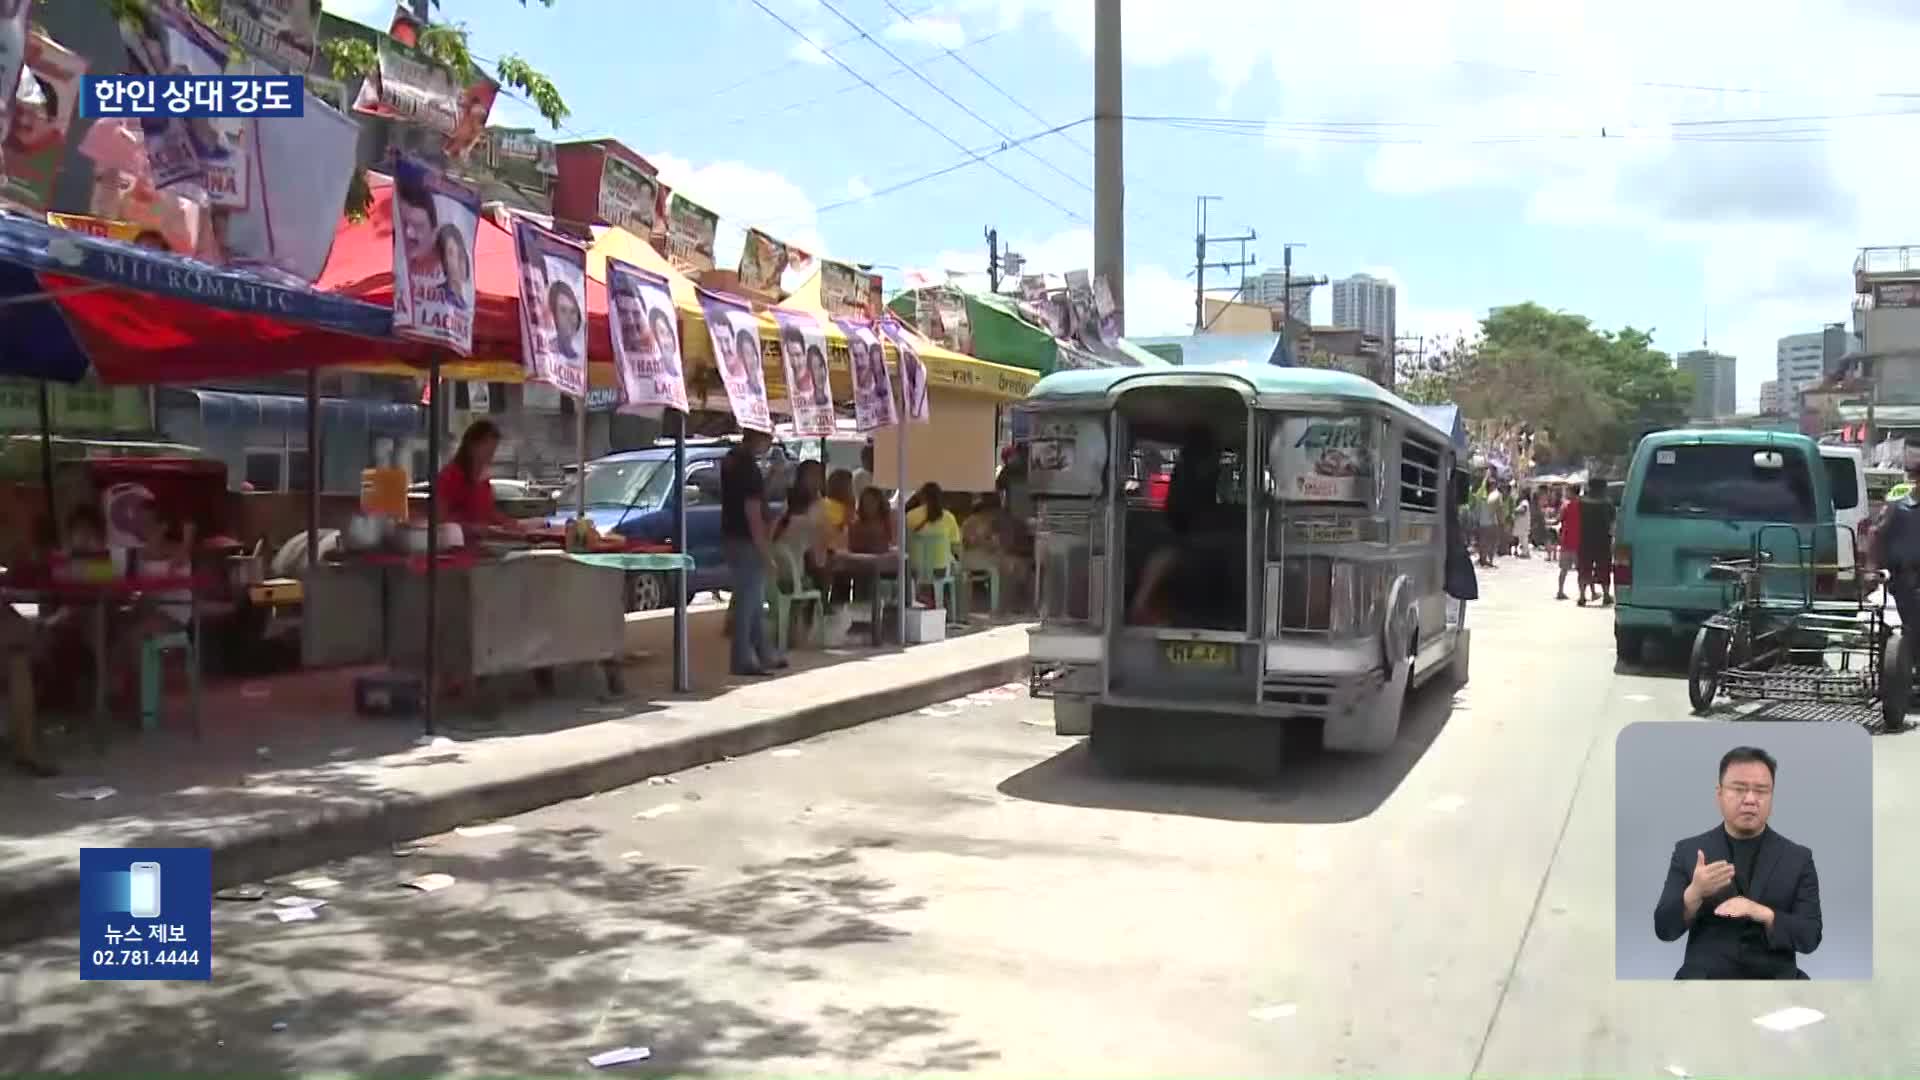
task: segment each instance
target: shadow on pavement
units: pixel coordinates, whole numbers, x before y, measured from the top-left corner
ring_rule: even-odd
[[[1336,754],[1318,748],[1316,727],[1307,724],[1289,733],[1278,777],[1259,785],[1147,774],[1116,774],[1094,762],[1086,740],[1003,781],[996,790],[1009,797],[1050,804],[1262,823],[1341,824],[1367,817],[1389,798],[1442,732],[1454,708],[1454,693],[1436,684],[1413,694],[1403,719],[1399,739],[1391,750],[1381,755]]]
[[[271,917],[272,900],[216,907],[215,980],[200,984],[80,983],[73,976],[73,941],[43,941],[15,950],[16,971],[0,982],[0,1075],[280,1076],[541,1075],[586,1072],[588,1055],[623,1045],[648,1045],[654,1058],[620,1075],[735,1075],[761,1068],[784,1073],[807,1058],[896,1073],[968,1070],[997,1060],[999,1053],[952,1032],[950,1014],[904,1003],[880,1008],[780,1005],[782,990],[822,978],[809,959],[823,950],[901,940],[910,933],[889,920],[925,903],[864,868],[859,843],[723,872],[643,861],[596,827],[535,828],[491,847],[444,836],[408,857],[364,856],[325,869],[340,879],[318,921],[281,924]],[[452,874],[457,885],[428,895],[400,887],[400,880],[427,872]]]

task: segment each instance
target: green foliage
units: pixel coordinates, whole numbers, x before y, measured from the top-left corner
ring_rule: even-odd
[[[1411,401],[1455,401],[1471,419],[1511,428],[1532,427],[1548,457],[1564,461],[1613,460],[1625,455],[1639,434],[1684,423],[1691,386],[1665,353],[1653,349],[1651,333],[1627,326],[1618,331],[1597,330],[1584,316],[1548,310],[1532,302],[1495,309],[1483,321],[1478,339],[1459,342],[1402,369],[1398,391]]]

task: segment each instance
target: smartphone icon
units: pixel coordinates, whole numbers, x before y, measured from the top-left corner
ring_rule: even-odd
[[[130,867],[130,914],[136,918],[157,918],[161,913],[161,864],[149,862],[133,862]]]

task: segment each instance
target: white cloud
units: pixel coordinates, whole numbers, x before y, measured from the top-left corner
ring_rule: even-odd
[[[953,50],[965,43],[965,31],[961,24],[953,19],[933,17],[921,17],[910,20],[897,20],[884,31],[886,37],[902,41],[924,44],[938,49]]]
[[[1737,352],[1744,398],[1772,371],[1773,338],[1848,317],[1850,260],[1857,246],[1913,241],[1911,177],[1920,174],[1920,116],[1861,116],[1920,107],[1900,75],[1920,46],[1920,6],[1900,0],[1866,0],[1810,5],[1800,0],[1756,0],[1739,8],[1658,0],[1574,0],[1550,5],[1474,0],[1445,4],[1280,5],[1267,0],[1124,0],[1124,46],[1130,67],[1203,64],[1224,96],[1263,73],[1272,77],[1274,107],[1252,125],[1285,154],[1362,155],[1367,181],[1382,197],[1468,191],[1514,198],[1516,225],[1598,227],[1644,237],[1649,259],[1695,261],[1702,269],[1715,345]],[[996,13],[1003,24],[1043,20],[1090,54],[1094,6],[1082,0],[961,0],[962,8]],[[1699,327],[1660,327],[1662,347],[1682,350],[1699,341]],[[1301,42],[1365,43],[1365,48],[1302,48]],[[1807,57],[1845,57],[1809,69]],[[1166,111],[1129,101],[1129,112]]]
[[[848,179],[845,187],[847,199],[860,200],[868,198],[872,193],[872,187],[860,176],[855,176]]]
[[[656,166],[663,182],[719,215],[720,221],[716,241],[716,263],[725,268],[737,264],[746,227],[759,227],[775,237],[816,254],[826,253],[825,240],[819,229],[815,202],[796,184],[780,174],[735,161],[712,162],[699,166],[670,153],[647,154],[647,159]]]
[[[814,65],[831,65],[833,61],[824,50],[807,40],[796,39],[789,48],[787,56],[791,59]]]

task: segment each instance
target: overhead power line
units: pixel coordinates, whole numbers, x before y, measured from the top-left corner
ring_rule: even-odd
[[[815,215],[863,203],[954,173],[1015,149],[1027,143],[1053,136],[1090,123],[1094,119],[1090,115],[1069,123],[1052,127],[1015,139],[975,150],[967,149],[968,157],[937,169],[894,183],[874,189],[859,197],[846,199],[815,208]]]
[[[1001,138],[1011,140],[1012,136],[958,99],[916,68],[911,68],[912,74],[941,97]],[[900,65],[910,66],[895,53],[846,15],[829,0],[816,0],[829,12],[860,34],[862,38]],[[1018,148],[1024,154],[1088,192],[1093,190],[1090,184],[1066,172],[1024,145]]]
[[[984,164],[998,175],[1077,222],[1086,223],[1084,216],[1032,188],[983,156],[971,150],[938,125],[926,119],[906,105],[887,93],[834,54],[825,50],[788,20],[774,11],[762,0],[751,0],[757,8],[861,82],[883,99],[908,116],[969,156],[975,162]]]
[[[702,124],[712,130],[725,129],[801,110],[867,88],[858,82],[850,82],[831,92],[771,109],[712,124]],[[904,64],[876,77],[876,81],[885,81],[914,72],[914,65]],[[997,30],[963,42],[959,48],[969,48],[1000,37],[1005,32]],[[943,56],[960,59],[954,50],[948,49],[925,58],[921,64],[939,61]],[[1041,123],[1049,122],[1041,117]]]

